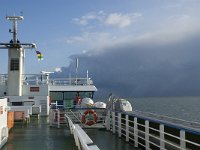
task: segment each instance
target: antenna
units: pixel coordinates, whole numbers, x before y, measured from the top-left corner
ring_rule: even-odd
[[[88,73],[89,75],[88,71],[88,69],[86,73],[87,75],[86,74],[87,79],[86,77],[87,85],[89,84],[89,77]]]
[[[34,43],[20,43],[19,39],[18,41],[17,38],[17,21],[20,21],[24,19],[24,17],[22,16],[6,16],[6,19],[13,22],[13,30],[11,29],[9,29],[9,32],[13,34],[13,39],[8,43],[0,43],[0,49],[16,48],[21,48],[23,47],[25,49],[29,49],[27,48],[31,49],[36,48],[36,44]]]
[[[12,32],[10,28],[9,32],[12,33],[13,33],[13,43],[17,43],[17,21],[23,20],[25,18],[22,16],[6,16],[6,19],[12,21],[13,21],[13,30]]]
[[[78,78],[78,65],[79,61],[78,63],[78,58],[76,58],[76,84],[77,86]]]

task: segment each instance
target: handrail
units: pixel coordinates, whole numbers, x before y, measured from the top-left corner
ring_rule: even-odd
[[[4,146],[8,139],[8,127],[4,126],[0,126],[0,149]]]
[[[156,147],[162,149],[169,149],[169,147],[172,147],[177,148],[181,150],[188,149],[200,149],[200,142],[198,142],[200,137],[200,130],[188,127],[180,126],[180,124],[173,123],[162,121],[158,121],[158,118],[154,119],[152,115],[149,119],[146,115],[144,117],[140,112],[139,116],[137,113],[109,111],[108,112],[106,118],[106,126],[107,130],[112,130],[113,133],[118,133],[119,137],[124,136],[126,139],[126,141],[133,141],[135,145],[135,147],[142,147],[146,149],[154,149],[151,147]],[[180,120],[183,121],[184,123],[184,120]]]
[[[72,135],[73,133],[76,145],[78,148],[80,150],[84,149],[85,150],[100,150],[93,142],[90,138],[81,127],[77,124],[73,124],[72,120],[70,118],[66,113],[65,116],[67,118],[69,125],[71,133]]]
[[[199,126],[200,124],[196,122],[192,122],[189,124],[184,124],[184,122],[177,122],[179,123],[175,122],[182,119],[179,119],[173,118],[177,120],[176,121],[170,120],[169,119],[168,121],[167,116],[162,116],[160,117],[162,118],[156,118],[155,116],[148,116],[151,115],[151,113],[146,113],[146,114],[142,112],[142,114],[137,114],[134,110],[131,114],[131,112],[123,113],[122,111],[122,114],[129,114],[129,116],[136,117],[138,117],[142,119],[152,121],[156,123],[163,124],[167,125],[173,128],[182,129],[199,135],[200,133],[197,131],[200,131],[200,126]],[[187,122],[189,121],[181,120]],[[167,117],[166,118],[164,118],[161,117]],[[149,115],[145,115],[148,114],[149,114]]]
[[[75,114],[72,110],[69,110],[77,120],[81,123],[81,121]]]
[[[45,84],[52,85],[83,85],[93,85],[93,80],[92,82],[91,78],[60,78],[50,78],[49,75],[41,74],[23,74],[22,77],[22,81],[24,85],[47,85]],[[2,85],[6,84],[8,77],[8,75],[6,74],[0,74],[0,85]]]
[[[200,124],[199,122],[189,121],[183,119],[171,117],[170,116],[160,115],[153,113],[140,111],[138,110],[133,111],[137,113],[137,115],[141,114],[143,115],[147,115],[148,117],[152,117],[157,118],[163,120],[167,120],[172,121],[176,123],[184,125],[191,126],[191,125],[196,127],[199,128],[200,128]]]

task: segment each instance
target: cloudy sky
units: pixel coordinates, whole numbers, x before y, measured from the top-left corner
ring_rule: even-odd
[[[8,42],[12,36],[8,33],[8,29],[12,27],[11,23],[5,20],[6,15],[20,14],[22,11],[25,20],[19,23],[19,38],[21,42],[36,42],[38,51],[39,49],[44,55],[44,60],[38,62],[34,50],[27,50],[26,55],[26,73],[38,73],[42,70],[52,71],[61,67],[62,72],[56,74],[59,76],[68,76],[70,71],[73,74],[75,70],[75,58],[79,57],[79,76],[86,76],[86,70],[89,70],[89,74],[93,79],[99,91],[100,95],[108,95],[110,91],[117,95],[125,97],[134,96],[182,96],[199,95],[200,85],[200,0],[99,0],[78,0],[60,0],[28,1],[22,0],[13,2],[5,0],[1,0],[0,11],[0,42]],[[7,50],[1,50],[0,54],[2,57],[0,60],[0,73],[7,73]]]

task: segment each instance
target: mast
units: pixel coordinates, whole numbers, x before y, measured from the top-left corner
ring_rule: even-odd
[[[22,20],[25,18],[22,16],[6,16],[6,19],[13,22],[13,30],[9,29],[9,32],[13,34],[13,38],[11,39],[9,43],[0,43],[0,49],[8,49],[8,77],[7,86],[6,95],[11,96],[22,96],[23,77],[24,69],[24,61],[25,49],[29,49],[36,48],[36,45],[33,43],[20,43],[20,42],[17,37],[17,22]]]
[[[79,63],[78,58],[76,58],[76,85],[78,85],[78,71]]]
[[[12,21],[13,21],[13,32],[10,28],[9,32],[12,33],[13,33],[13,43],[17,43],[17,21],[23,20],[25,18],[22,16],[6,16],[6,19]]]

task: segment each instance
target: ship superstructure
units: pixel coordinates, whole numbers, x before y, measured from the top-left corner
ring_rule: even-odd
[[[0,49],[8,49],[8,74],[4,74],[0,75],[0,97],[8,97],[8,104],[14,112],[15,110],[19,111],[21,110],[25,111],[25,117],[27,117],[31,114],[37,110],[39,110],[40,115],[49,115],[49,106],[51,102],[66,106],[72,106],[74,103],[74,99],[78,93],[81,98],[88,97],[92,98],[94,93],[97,89],[93,84],[92,80],[88,76],[85,78],[77,78],[79,77],[73,78],[51,79],[49,75],[53,72],[40,71],[42,72],[39,74],[25,74],[24,69],[24,57],[26,49],[36,49],[36,43],[21,43],[17,37],[17,22],[22,20],[25,18],[22,16],[7,16],[6,19],[13,22],[13,29],[8,31],[14,36],[9,43],[0,43]]]

